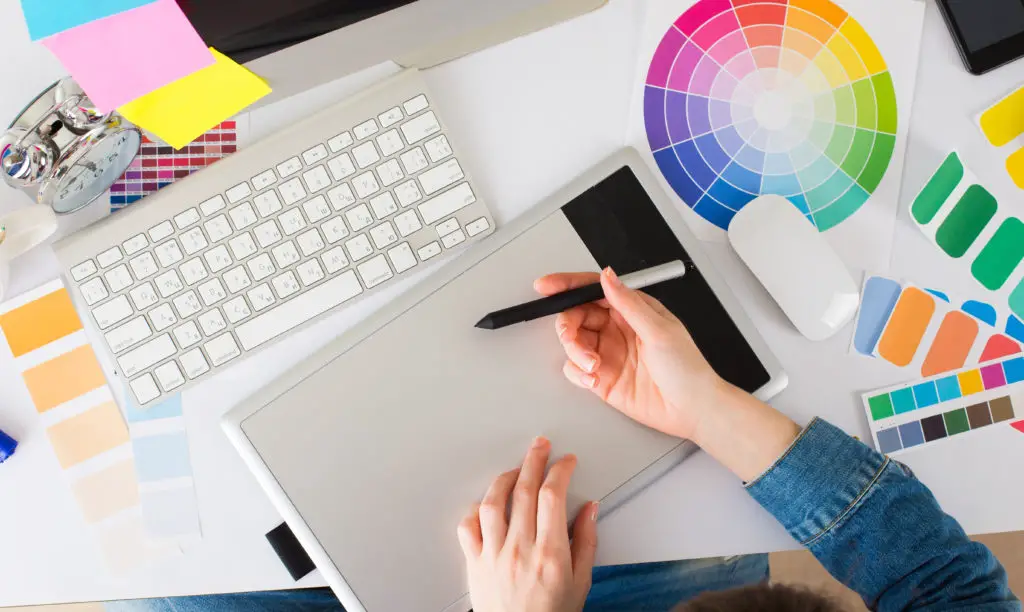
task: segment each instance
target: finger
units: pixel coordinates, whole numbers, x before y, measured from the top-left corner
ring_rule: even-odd
[[[583,286],[593,284],[599,282],[600,274],[593,272],[578,272],[574,273],[561,273],[551,274],[537,279],[534,283],[534,289],[541,294],[547,296],[559,293]]]
[[[598,502],[590,502],[582,508],[575,520],[573,530],[573,539],[571,548],[574,578],[579,588],[585,591],[589,589],[596,556],[597,544],[597,528]]]
[[[479,557],[482,551],[483,544],[479,512],[480,504],[475,504],[470,512],[462,521],[458,526],[457,533],[461,548],[468,562],[469,561]]]
[[[585,329],[581,329],[576,338],[575,342],[584,348],[599,354],[600,338],[600,333],[592,330]]]
[[[625,286],[611,268],[606,268],[601,277],[601,282],[608,302],[623,318],[630,327],[643,339],[650,339],[657,333],[658,327],[664,319],[662,314],[652,307],[640,293]]]
[[[584,389],[590,390],[594,390],[600,382],[598,375],[585,372],[575,365],[571,360],[567,360],[563,367],[563,373],[568,380],[574,384]]]
[[[577,464],[577,458],[573,455],[567,455],[558,461],[551,467],[538,495],[537,525],[537,541],[546,543],[564,550],[568,548],[569,543],[566,504],[570,480]]]
[[[555,321],[557,334],[563,342],[572,340],[580,330],[585,329],[595,331],[599,331],[606,327],[610,320],[610,312],[607,308],[594,304],[588,304],[570,309],[557,315]]]
[[[575,364],[578,368],[587,373],[593,374],[597,372],[601,363],[600,357],[598,353],[585,346],[577,340],[563,344],[563,348],[569,360]]]
[[[536,534],[537,506],[537,498],[539,489],[544,478],[544,474],[550,451],[550,443],[546,438],[538,437],[534,441],[525,458],[512,494],[512,502],[508,533],[508,539],[516,538],[520,541],[533,542]]]
[[[483,545],[486,550],[500,550],[505,542],[508,526],[506,518],[506,511],[509,497],[518,477],[518,470],[513,470],[502,474],[492,483],[478,509]]]

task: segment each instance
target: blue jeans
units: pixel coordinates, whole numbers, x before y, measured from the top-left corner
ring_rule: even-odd
[[[584,612],[599,612],[628,610],[639,612],[667,612],[676,605],[707,591],[718,591],[765,582],[769,576],[768,554],[723,558],[600,567],[594,568],[592,588]],[[108,612],[340,612],[344,609],[329,589],[294,590],[109,602],[105,605]]]

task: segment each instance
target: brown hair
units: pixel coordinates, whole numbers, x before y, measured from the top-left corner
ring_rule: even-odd
[[[820,593],[803,588],[788,585],[763,583],[756,585],[722,591],[706,592],[674,608],[672,612],[733,612],[739,610],[749,610],[761,612],[843,612],[844,608],[839,603]]]

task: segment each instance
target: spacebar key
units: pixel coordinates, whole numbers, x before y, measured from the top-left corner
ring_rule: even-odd
[[[350,270],[327,282],[235,328],[235,333],[244,350],[250,350],[294,328],[360,294],[363,291],[354,271]]]

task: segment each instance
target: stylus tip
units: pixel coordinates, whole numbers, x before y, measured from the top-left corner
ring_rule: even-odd
[[[476,323],[475,327],[482,329],[491,330],[495,330],[495,322],[491,315],[489,314]]]

